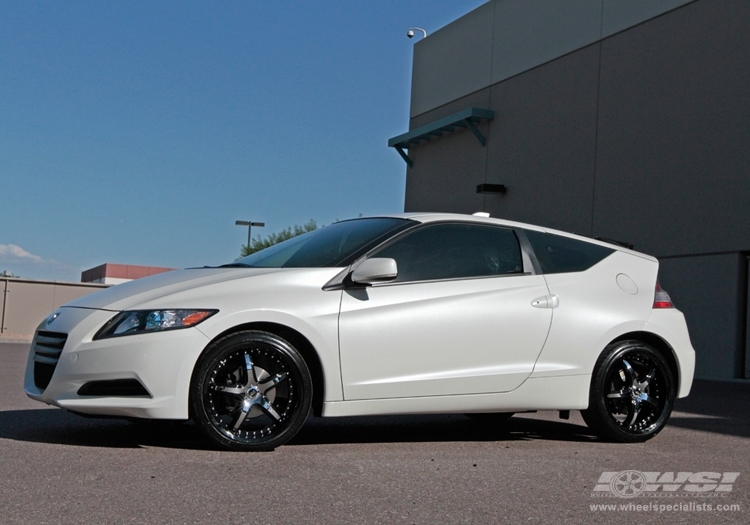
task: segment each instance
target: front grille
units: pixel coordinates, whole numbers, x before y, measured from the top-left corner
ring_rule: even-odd
[[[50,382],[62,351],[67,339],[67,334],[39,330],[36,334],[34,339],[32,348],[34,353],[34,380],[35,386],[41,390],[46,389]]]

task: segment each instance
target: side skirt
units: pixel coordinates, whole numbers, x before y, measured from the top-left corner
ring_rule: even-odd
[[[512,412],[531,410],[578,410],[587,408],[591,374],[573,376],[530,378],[512,392],[492,394],[478,394],[385,399],[324,402],[322,417],[332,417],[376,415],[451,413]]]

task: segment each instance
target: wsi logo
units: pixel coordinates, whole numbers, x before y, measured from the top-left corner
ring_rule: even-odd
[[[627,470],[619,472],[603,472],[593,490],[592,496],[605,496],[612,495],[622,498],[632,498],[640,495],[653,497],[681,493],[681,495],[699,495],[707,493],[720,493],[731,492],[735,481],[740,474],[739,472],[643,472],[635,470]]]

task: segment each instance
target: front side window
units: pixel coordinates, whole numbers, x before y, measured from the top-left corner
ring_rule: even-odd
[[[438,224],[425,226],[403,236],[373,255],[374,257],[391,258],[397,262],[398,276],[393,282],[403,282],[496,276],[523,273],[523,264],[518,240],[512,230],[489,226],[466,224]]]

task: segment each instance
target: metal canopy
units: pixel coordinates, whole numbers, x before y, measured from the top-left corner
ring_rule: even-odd
[[[428,141],[435,137],[439,137],[446,133],[452,133],[458,128],[466,128],[470,129],[482,145],[486,146],[486,140],[475,124],[484,120],[489,121],[494,120],[494,114],[492,110],[477,108],[469,108],[415,129],[404,134],[389,139],[388,146],[394,147],[410,168],[413,166],[413,162],[404,150],[419,144],[423,141]]]

